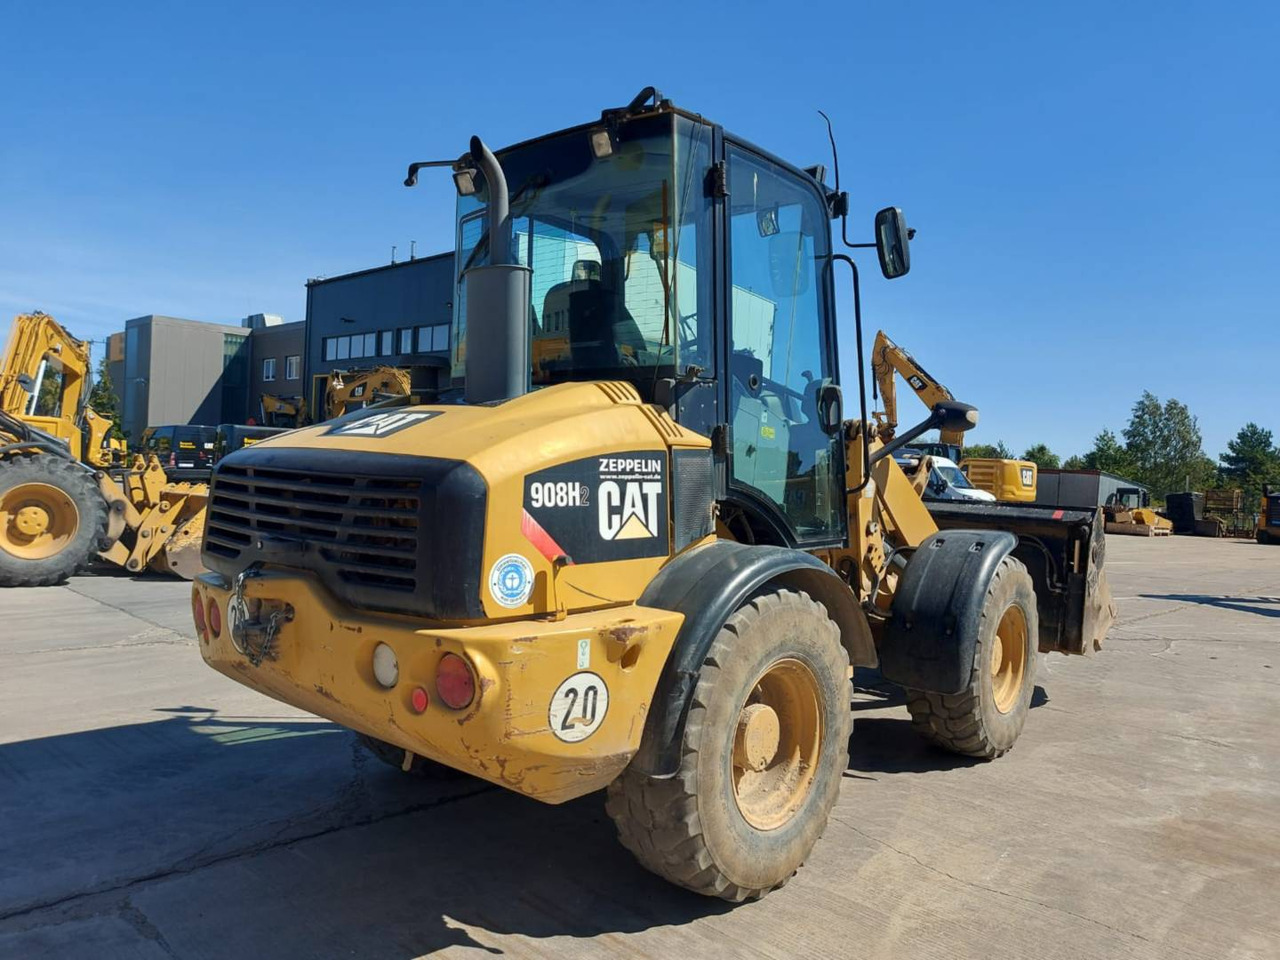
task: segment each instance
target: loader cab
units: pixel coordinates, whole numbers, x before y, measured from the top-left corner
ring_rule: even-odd
[[[605,112],[598,121],[495,152],[509,186],[512,260],[531,270],[529,386],[534,389],[566,381],[625,381],[684,426],[712,439],[722,532],[742,541],[814,548],[843,543],[846,537],[845,484],[831,254],[831,203],[821,181],[697,116],[661,102]],[[477,178],[459,191],[452,377],[459,384],[466,368],[466,271],[489,262],[484,178]]]

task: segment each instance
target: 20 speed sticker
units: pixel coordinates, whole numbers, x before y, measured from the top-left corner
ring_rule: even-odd
[[[526,603],[532,591],[534,580],[533,570],[528,560],[519,554],[512,553],[499,558],[492,566],[489,576],[489,587],[491,595],[496,602],[506,608],[514,608],[522,606]]]
[[[579,742],[592,735],[602,723],[608,709],[608,689],[602,678],[593,672],[583,671],[574,674],[561,683],[551,699],[549,710],[549,722],[553,733],[561,740],[567,742]]]

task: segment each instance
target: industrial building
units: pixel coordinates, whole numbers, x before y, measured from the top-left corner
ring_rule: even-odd
[[[310,383],[333,372],[383,365],[400,366],[444,366],[448,363],[453,304],[454,254],[449,252],[328,278],[310,280],[307,285],[304,372]],[[315,391],[308,387],[307,396],[313,396]]]
[[[248,398],[249,418],[257,420],[260,416],[260,399],[263,394],[282,396],[304,396],[306,383],[303,365],[303,355],[305,347],[305,321],[285,323],[278,316],[257,314],[243,321],[250,331],[250,380]]]
[[[127,320],[124,332],[110,335],[106,346],[108,369],[121,404],[122,428],[136,442],[147,427],[163,424],[206,424],[258,422],[261,395],[313,397],[315,381],[332,373],[382,365],[447,369],[450,356],[454,260],[453,252],[307,281],[306,321],[287,323],[273,314],[253,314],[234,326],[152,314]]]
[[[243,423],[249,414],[248,397],[250,374],[249,328],[157,315],[148,315],[127,320],[123,338],[123,356],[116,364],[122,375],[114,383],[121,403],[122,429],[136,443],[148,426],[167,423],[217,424],[222,422]]]

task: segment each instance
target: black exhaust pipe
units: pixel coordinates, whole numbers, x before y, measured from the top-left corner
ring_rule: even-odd
[[[470,404],[510,399],[522,395],[529,390],[530,268],[515,264],[511,249],[509,195],[505,176],[495,156],[479,138],[472,136],[469,155],[488,186],[488,212],[489,264],[468,269],[463,276],[466,300],[466,319],[465,398]]]

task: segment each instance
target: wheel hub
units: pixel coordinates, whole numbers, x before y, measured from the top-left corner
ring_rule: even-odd
[[[802,806],[810,794],[819,762],[823,733],[821,688],[809,667],[797,659],[784,658],[769,666],[755,682],[741,709],[734,736],[731,775],[735,802],[746,823],[759,830],[771,830],[786,824]]]
[[[777,712],[765,703],[753,703],[747,705],[740,714],[734,752],[734,761],[736,765],[756,772],[763,771],[776,756],[780,742],[780,727]]]
[[[38,537],[48,529],[50,521],[49,513],[42,505],[29,505],[20,509],[14,517],[14,527],[19,534],[28,538]]]
[[[1016,706],[1022,690],[1027,663],[1027,626],[1025,617],[1020,607],[1014,605],[1007,609],[1000,620],[991,650],[990,665],[992,692],[996,708],[1001,713],[1008,713]]]
[[[79,527],[79,511],[66,492],[51,484],[36,482],[18,484],[0,495],[0,550],[25,560],[41,560],[56,555],[74,539]]]

